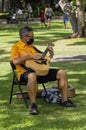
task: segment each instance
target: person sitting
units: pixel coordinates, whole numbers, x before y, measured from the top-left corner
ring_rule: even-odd
[[[23,12],[19,7],[16,13],[17,14],[23,14]]]
[[[29,15],[29,20],[33,21],[33,9],[30,3],[28,3],[27,7]]]
[[[30,98],[31,103],[30,106],[30,114],[37,114],[39,113],[36,101],[36,97],[38,89],[38,86],[37,81],[58,81],[58,87],[61,93],[62,98],[60,104],[61,106],[68,107],[76,107],[76,105],[69,100],[67,94],[68,83],[67,79],[67,75],[65,71],[61,69],[56,69],[50,68],[47,74],[43,76],[37,75],[35,71],[30,68],[29,67],[29,71],[25,70],[26,69],[22,67],[21,64],[25,65],[26,61],[29,60],[33,59],[34,60],[41,60],[42,58],[42,54],[34,44],[34,33],[32,28],[28,26],[23,26],[19,31],[20,39],[17,43],[12,46],[10,59],[16,67],[18,75],[19,80],[27,82],[27,88],[28,94]],[[50,46],[48,46],[49,54],[50,54],[50,58],[52,58],[54,54],[53,48],[50,44]]]

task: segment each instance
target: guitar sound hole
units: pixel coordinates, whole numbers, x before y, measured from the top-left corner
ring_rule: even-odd
[[[46,64],[47,59],[41,59],[43,60],[35,61],[35,62],[39,64]]]

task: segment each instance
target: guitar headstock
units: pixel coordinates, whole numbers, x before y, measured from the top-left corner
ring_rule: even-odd
[[[48,46],[42,54],[42,59],[43,59],[49,50],[49,47],[52,46],[53,48],[54,44],[53,43],[49,43]]]
[[[52,43],[48,43],[48,46],[53,46],[51,47],[56,46]]]

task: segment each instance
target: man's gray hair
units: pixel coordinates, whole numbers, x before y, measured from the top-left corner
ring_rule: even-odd
[[[22,37],[23,36],[28,35],[28,33],[33,31],[33,29],[32,28],[28,26],[25,26],[19,30],[19,34],[21,39]]]

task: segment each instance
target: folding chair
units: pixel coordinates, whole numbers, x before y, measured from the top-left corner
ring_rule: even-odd
[[[13,74],[12,85],[10,93],[10,98],[9,102],[11,105],[13,95],[14,85],[17,85],[19,88],[21,94],[23,98],[25,104],[28,109],[28,105],[27,100],[23,92],[22,87],[22,86],[27,84],[28,83],[19,81],[16,73],[16,69],[14,64],[10,61],[10,63],[12,70]],[[47,94],[46,88],[44,83],[43,82],[39,82],[38,84],[42,84],[42,85],[44,89],[46,94]]]

